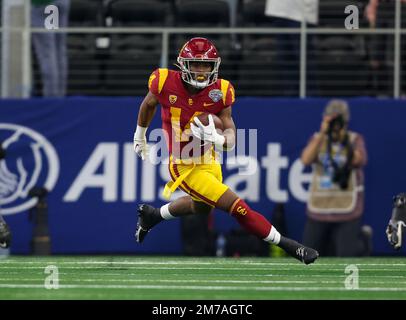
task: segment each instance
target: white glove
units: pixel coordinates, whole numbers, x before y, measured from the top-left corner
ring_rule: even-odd
[[[134,140],[133,144],[134,150],[139,157],[143,160],[144,160],[148,157],[149,153],[149,147],[147,143],[146,136],[146,132],[147,128],[143,127],[141,127],[137,125],[137,128],[134,134]]]
[[[199,139],[213,144],[217,147],[223,150],[223,146],[225,141],[225,137],[217,132],[214,123],[213,119],[211,115],[208,116],[209,123],[207,126],[203,125],[200,120],[196,117],[194,117],[195,126],[193,123],[190,124],[191,130],[194,136]]]

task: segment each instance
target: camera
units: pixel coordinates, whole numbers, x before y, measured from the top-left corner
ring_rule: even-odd
[[[340,166],[333,160],[331,148],[333,142],[332,139],[332,135],[333,131],[338,131],[344,128],[346,123],[343,115],[338,115],[330,121],[328,132],[328,137],[329,141],[328,141],[330,157],[331,162],[334,170],[333,177],[333,182],[339,185],[342,190],[348,189],[349,180],[351,173],[351,164],[353,156],[353,150],[349,141],[348,133],[346,134],[343,143],[342,141],[343,147],[347,149],[347,159],[344,165]]]
[[[334,169],[333,182],[337,183],[340,187],[342,190],[346,190],[348,187],[349,178],[351,173],[351,169],[348,164],[348,161],[342,168],[334,167]]]
[[[330,136],[333,131],[337,131],[343,129],[345,125],[345,121],[343,116],[342,115],[338,115],[330,121],[329,126],[328,132]]]

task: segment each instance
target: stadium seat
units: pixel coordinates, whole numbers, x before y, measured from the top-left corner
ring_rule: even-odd
[[[280,76],[280,66],[278,65],[277,52],[276,53],[274,38],[267,36],[252,41],[246,37],[247,42],[243,42],[242,60],[239,66],[239,76],[236,82],[236,89],[239,94],[244,95],[262,96],[267,95],[276,96],[281,95],[281,87],[283,83]]]
[[[68,76],[68,95],[96,95],[100,93],[100,87],[101,65],[98,56],[96,46],[96,40],[99,35],[92,33],[69,33],[67,38],[68,60],[69,65]],[[89,0],[71,0],[69,20],[69,27],[98,27],[102,26],[102,6],[100,2]]]
[[[103,81],[105,93],[109,95],[144,95],[147,91],[147,83],[150,73],[160,65],[161,51],[161,34],[134,34],[123,33],[110,35],[110,47],[104,58],[104,74]],[[111,22],[113,27],[150,27],[167,26],[172,23],[171,5],[157,0],[117,0],[111,2],[106,13],[111,17]]]
[[[110,2],[107,8],[107,15],[112,17],[113,25],[116,26],[169,26],[173,21],[172,7],[170,3],[157,0],[115,0]]]
[[[145,95],[147,92],[147,83],[149,76],[153,70],[159,67],[160,59],[160,41],[156,42],[152,41],[149,42],[150,47],[145,43],[141,46],[135,46],[140,36],[129,37],[122,39],[117,39],[112,42],[111,50],[108,59],[105,60],[104,79],[106,94],[113,95],[124,95],[128,96],[139,95]]]
[[[208,28],[228,28],[230,25],[230,14],[228,2],[224,0],[175,0],[175,26],[179,27]],[[185,42],[191,38],[197,36],[205,37],[212,41],[218,50],[222,59],[220,70],[220,76],[230,80],[235,77],[235,69],[233,51],[233,43],[229,34],[206,34],[195,33],[191,34],[177,34],[170,37],[170,54],[169,58],[170,64],[175,63],[179,52]]]
[[[367,66],[366,45],[366,37],[363,35],[339,35],[313,35],[313,40],[314,48],[312,52],[308,52],[308,85],[313,86],[318,88],[318,95],[333,95],[350,96],[362,94],[366,94],[366,88],[369,75]],[[339,28],[343,28],[345,20],[349,14],[344,12],[345,7],[349,5],[357,6],[360,13],[360,27],[365,26],[366,22],[363,13],[365,3],[361,1],[339,0],[327,0],[319,2],[319,27]]]
[[[364,48],[359,46],[361,44],[356,38],[350,39],[347,37],[329,36],[318,40],[316,45],[315,56],[317,69],[312,72],[312,77],[317,83],[320,90],[320,94],[324,96],[353,96],[366,94],[366,89],[368,77],[368,69]]]
[[[359,10],[361,20],[360,23],[365,23],[365,20],[363,20],[364,2],[360,1],[344,0],[323,0],[319,2],[319,27],[331,27],[344,28],[344,22],[348,14],[345,13],[344,10],[348,5],[356,6]]]
[[[230,16],[228,4],[225,0],[178,0],[175,2],[176,12],[176,17],[175,22],[178,27],[184,27],[209,26],[214,27],[229,26],[230,20]]]
[[[91,95],[98,94],[100,86],[100,64],[97,60],[97,56],[95,43],[97,35],[89,33],[68,33],[67,38],[68,68],[67,95]],[[100,1],[88,0],[72,0],[70,6],[69,19],[69,23],[68,27],[94,27],[101,26],[102,20],[102,7]],[[33,50],[32,54],[33,68],[33,95],[38,97],[41,93],[42,81],[37,61]]]
[[[239,18],[240,24],[246,27],[260,27],[271,26],[272,22],[272,18],[265,15],[265,6],[266,0],[253,0],[249,1],[243,1],[242,7],[241,14]]]
[[[281,76],[281,71],[286,67],[287,61],[278,61],[278,48],[275,34],[253,34],[244,34],[242,37],[242,61],[239,65],[239,75],[237,83],[238,92],[243,95],[265,95],[278,96],[283,94],[282,90],[284,82]],[[242,7],[240,19],[242,25],[247,28],[262,27],[272,27],[274,19],[265,15],[265,8],[266,0],[246,0],[242,2]]]

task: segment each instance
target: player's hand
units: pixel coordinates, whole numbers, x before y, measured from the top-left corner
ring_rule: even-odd
[[[147,143],[146,135],[147,127],[142,127],[138,125],[137,124],[137,128],[134,134],[133,146],[134,150],[139,157],[143,160],[144,160],[148,157],[149,153],[149,147]]]
[[[139,139],[134,139],[134,145],[133,143],[134,150],[139,157],[141,157],[142,160],[144,160],[148,157],[149,153],[149,147],[147,143],[146,139],[142,139],[138,140]]]
[[[194,121],[195,122],[190,125],[193,136],[203,141],[204,141],[215,144],[217,147],[222,148],[224,144],[225,140],[225,137],[217,132],[215,126],[213,119],[211,115],[209,115],[208,118],[209,124],[206,126],[202,124],[200,120],[196,117],[194,117]]]

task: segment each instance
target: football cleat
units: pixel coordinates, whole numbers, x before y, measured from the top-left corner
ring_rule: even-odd
[[[296,249],[295,255],[294,257],[300,261],[306,264],[306,265],[312,263],[317,259],[319,255],[318,251],[314,250],[314,249],[302,246]]]
[[[293,257],[302,262],[306,264],[306,265],[312,263],[317,259],[319,255],[318,251],[311,248],[305,246],[299,243],[294,240],[281,236],[279,246],[289,254]]]
[[[11,234],[10,230],[8,226],[4,221],[0,221],[0,248],[7,248],[10,246],[11,242]]]
[[[138,209],[138,220],[136,228],[135,238],[138,243],[142,243],[146,236],[149,231],[158,223],[163,220],[160,214],[160,209],[145,204],[141,204]]]

